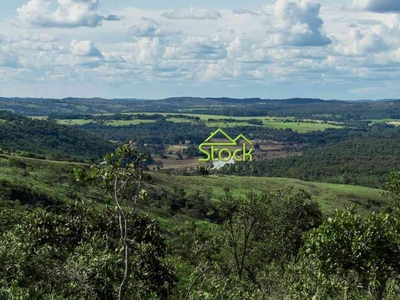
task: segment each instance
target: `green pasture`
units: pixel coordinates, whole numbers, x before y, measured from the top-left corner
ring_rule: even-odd
[[[171,113],[162,113],[149,112],[145,113],[123,113],[129,115],[146,114],[144,115],[160,114],[165,116],[170,115],[169,121],[177,123],[188,122],[194,122],[190,120],[178,116],[183,114],[192,117],[199,117],[202,121],[206,122],[207,126],[214,127],[226,127],[249,126],[260,126],[246,123],[246,121],[253,119],[261,120],[264,127],[280,129],[291,129],[295,131],[303,133],[313,131],[323,131],[329,128],[343,128],[340,124],[333,122],[324,123],[323,121],[317,120],[311,120],[305,119],[300,122],[296,122],[294,117],[290,117],[282,118],[265,116],[251,117],[233,117],[217,115],[197,114]],[[120,120],[106,121],[102,124],[114,126],[120,126],[137,125],[141,123],[151,123],[156,121],[154,120],[147,120],[136,119],[132,120]],[[75,119],[71,120],[59,120],[58,123],[65,125],[83,125],[94,121],[92,120],[86,120]],[[217,122],[208,122],[209,119],[215,119],[220,120]],[[234,119],[244,122],[232,122],[228,119]]]
[[[224,175],[200,176],[185,176],[171,175],[160,173],[155,173],[156,182],[167,188],[171,188],[175,187],[182,188],[188,193],[211,193],[211,197],[216,200],[225,194],[224,190],[228,188],[232,194],[239,195],[244,195],[247,191],[252,190],[264,192],[285,188],[304,189],[310,193],[314,199],[318,201],[323,211],[328,213],[334,211],[332,210],[356,205],[358,211],[364,212],[369,210],[371,201],[384,201],[387,199],[381,194],[381,190],[358,186],[325,183],[309,182],[293,179],[283,178],[261,177],[228,176]]]

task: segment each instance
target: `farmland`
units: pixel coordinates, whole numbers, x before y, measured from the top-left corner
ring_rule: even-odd
[[[227,127],[248,126],[261,126],[269,128],[282,129],[290,129],[302,133],[316,131],[323,131],[329,128],[343,128],[339,122],[328,121],[305,119],[297,119],[293,117],[282,118],[266,116],[248,117],[231,117],[220,115],[194,114],[178,113],[125,113],[122,115],[128,115],[132,116],[132,120],[112,120],[112,114],[104,114],[111,119],[103,121],[99,121],[95,118],[100,116],[98,115],[91,119],[58,119],[57,122],[64,125],[81,125],[88,124],[92,122],[100,122],[105,125],[116,126],[122,126],[137,125],[141,123],[151,123],[157,121],[150,119],[147,120],[134,118],[138,115],[146,115],[150,116],[155,114],[164,116],[167,121],[178,123],[191,122],[197,122],[183,117],[196,118],[206,123],[207,126],[212,127],[218,127],[223,128]],[[260,121],[260,125],[247,123],[252,120],[256,120]]]

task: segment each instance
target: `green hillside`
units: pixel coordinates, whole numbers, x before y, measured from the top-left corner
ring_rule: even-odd
[[[384,182],[385,178],[389,172],[400,170],[400,162],[398,158],[400,155],[400,139],[391,137],[385,138],[365,138],[363,137],[330,144],[306,149],[303,155],[284,159],[255,162],[255,168],[258,175],[267,176],[287,177],[303,179],[310,181],[316,181],[357,185],[373,187],[381,187]]]
[[[16,151],[27,152],[36,157],[41,156],[49,158],[64,159],[70,158],[75,159],[93,159],[101,157],[103,154],[112,151],[114,147],[111,143],[93,135],[83,132],[71,127],[59,125],[53,122],[42,120],[34,120],[16,115],[6,111],[0,111],[0,149],[8,151]]]
[[[215,200],[224,195],[226,189],[237,195],[244,195],[247,191],[252,190],[267,192],[279,189],[285,188],[304,189],[310,193],[314,199],[318,201],[322,209],[326,212],[330,212],[337,208],[343,208],[355,204],[360,211],[364,211],[376,208],[375,206],[379,203],[386,200],[381,194],[381,190],[370,188],[350,185],[308,182],[294,179],[266,177],[244,177],[220,175],[220,176],[185,176],[171,175],[157,172],[154,176],[156,184],[171,189],[175,187],[182,188],[188,193],[211,194],[211,197]]]
[[[366,211],[376,209],[385,198],[381,194],[381,190],[364,187],[348,185],[308,182],[294,179],[261,177],[245,177],[220,175],[206,176],[187,176],[175,175],[159,172],[148,172],[152,179],[149,185],[168,192],[176,188],[184,189],[187,194],[199,194],[210,198],[214,201],[222,197],[227,189],[235,195],[244,195],[247,191],[252,190],[267,192],[284,188],[304,189],[310,193],[314,199],[318,201],[322,209],[328,213],[337,208],[344,208],[353,204],[357,205],[359,211]],[[10,187],[6,182],[12,183],[15,189],[30,190],[34,194],[44,195],[50,199],[65,201],[73,200],[80,197],[92,199],[102,202],[109,202],[106,198],[102,197],[100,192],[95,190],[79,190],[75,185],[73,175],[73,168],[80,167],[85,167],[85,165],[77,165],[72,163],[38,160],[30,158],[12,157],[1,155],[0,160],[1,169],[0,180],[3,184],[3,188],[6,186]],[[23,199],[6,199],[8,194],[4,193],[0,200],[14,201]]]

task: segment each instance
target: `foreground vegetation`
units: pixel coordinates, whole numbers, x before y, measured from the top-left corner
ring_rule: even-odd
[[[400,292],[400,218],[399,127],[375,121],[379,119],[397,120],[400,116],[394,113],[399,101],[361,102],[324,101],[316,99],[292,99],[281,101],[254,99],[213,99],[173,98],[161,101],[82,99],[0,99],[0,106],[27,116],[36,116],[30,119],[8,112],[0,112],[0,299],[273,299],[355,299],[396,300]],[[167,170],[156,164],[155,159],[198,160],[197,146],[221,123],[230,136],[242,134],[270,152],[279,150],[279,160],[272,154],[254,162],[254,172],[241,171],[233,173],[227,171]],[[61,119],[65,123],[80,122],[73,126],[58,125]],[[305,131],[306,126],[314,126],[320,130]],[[269,120],[281,129],[270,128]]]
[[[145,159],[128,144],[90,169],[84,164],[61,163],[15,157],[0,158],[3,178],[1,182],[0,294],[3,299],[215,299],[309,299],[313,298],[332,299],[396,299],[399,289],[398,284],[400,251],[399,192],[400,175],[396,173],[389,178],[387,186],[389,202],[377,191],[368,188],[310,183],[292,180],[215,176],[181,176],[159,173],[143,173],[141,166]],[[363,216],[359,216],[354,209],[334,210],[346,206],[352,202],[363,202],[359,209]]]

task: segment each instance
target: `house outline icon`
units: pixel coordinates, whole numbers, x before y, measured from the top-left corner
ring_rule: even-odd
[[[201,145],[204,146],[237,146],[240,139],[242,139],[247,143],[251,145],[253,145],[253,143],[249,140],[242,134],[238,135],[235,139],[233,139],[221,129],[218,129],[209,136]],[[218,133],[220,133],[230,142],[210,142],[211,139],[215,137]]]

